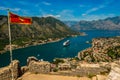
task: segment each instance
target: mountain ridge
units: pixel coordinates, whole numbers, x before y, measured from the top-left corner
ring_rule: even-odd
[[[32,42],[36,42],[37,41],[41,42],[46,41],[47,43],[47,40],[52,40],[50,41],[54,40],[59,39],[73,35],[78,35],[82,34],[80,32],[76,32],[72,30],[66,25],[61,21],[52,17],[32,17],[32,23],[31,25],[15,24],[11,24],[11,30],[12,44],[19,45],[19,46],[23,46],[27,43],[28,44],[32,44]],[[5,46],[9,44],[8,37],[8,31],[7,16],[3,16],[5,15],[1,16],[0,17],[0,43],[1,47],[0,45],[0,50],[2,50],[6,47]]]
[[[88,21],[82,20],[75,24],[70,27],[74,30],[120,30],[120,16],[115,16],[117,17],[110,17],[103,19]]]

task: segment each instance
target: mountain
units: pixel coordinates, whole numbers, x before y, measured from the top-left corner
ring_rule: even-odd
[[[71,27],[72,29],[77,30],[120,30],[120,16],[115,17],[109,18],[108,18],[101,20],[85,21],[81,21]]]
[[[80,21],[63,21],[67,26],[71,27],[78,23]]]
[[[15,24],[11,24],[11,28],[12,40],[12,44],[23,46],[27,43],[29,43],[42,40],[48,40],[48,39],[52,40],[60,38],[62,38],[73,35],[78,35],[81,33],[77,32],[76,32],[70,29],[69,27],[59,20],[52,17],[40,17],[42,18],[36,17],[32,17],[32,24],[30,25]],[[0,19],[0,50],[4,50],[2,49],[9,43],[8,39],[9,41],[8,36],[8,31],[7,16],[2,16],[1,14]]]

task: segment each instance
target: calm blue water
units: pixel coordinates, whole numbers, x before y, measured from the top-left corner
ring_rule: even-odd
[[[22,65],[26,65],[26,61],[29,56],[34,56],[38,58],[39,59],[48,60],[46,61],[51,61],[55,58],[60,57],[58,58],[72,57],[77,56],[78,52],[91,46],[90,44],[86,44],[86,41],[90,41],[94,38],[99,37],[105,37],[120,36],[120,31],[100,31],[94,30],[92,31],[83,31],[81,32],[85,32],[89,35],[85,36],[83,36],[73,37],[67,38],[63,40],[58,42],[50,43],[42,45],[27,47],[28,48],[18,49],[13,51],[13,59],[17,59],[19,60],[21,65],[24,66]],[[10,62],[9,56],[9,52],[5,52],[7,53],[0,55],[0,67],[2,67],[8,65]],[[68,39],[69,39],[71,43],[70,46],[66,47],[64,47],[62,46],[63,42],[67,40]]]

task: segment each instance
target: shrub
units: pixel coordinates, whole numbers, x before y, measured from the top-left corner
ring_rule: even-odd
[[[89,72],[88,77],[91,78],[95,76],[97,75],[93,74],[90,74]]]
[[[54,59],[56,60],[52,63],[56,64],[60,63],[64,63],[64,60],[60,59],[56,58],[58,59]]]
[[[57,72],[58,70],[59,69],[55,68],[54,67],[53,72]]]

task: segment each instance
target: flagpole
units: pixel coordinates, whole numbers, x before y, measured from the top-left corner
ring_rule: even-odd
[[[12,52],[11,39],[11,34],[10,21],[10,14],[9,16],[10,9],[6,9],[8,10],[8,24],[9,36],[9,40],[10,52],[10,56],[11,68],[11,74],[12,80],[14,80],[13,73],[13,66],[12,59],[13,61]]]

